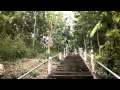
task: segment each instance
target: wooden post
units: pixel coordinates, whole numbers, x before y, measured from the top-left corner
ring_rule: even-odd
[[[91,50],[91,60],[92,72],[95,72],[94,65],[94,58],[93,51],[93,47]]]
[[[49,57],[48,64],[48,74],[52,73],[51,72],[51,68],[52,62],[50,61],[52,61],[51,57]]]
[[[59,55],[59,59],[62,60],[62,53],[60,51]]]

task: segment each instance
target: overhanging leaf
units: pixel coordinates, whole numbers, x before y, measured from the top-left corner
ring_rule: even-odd
[[[101,20],[96,24],[96,25],[92,31],[91,30],[90,37],[92,38],[96,32],[96,31],[102,27]]]

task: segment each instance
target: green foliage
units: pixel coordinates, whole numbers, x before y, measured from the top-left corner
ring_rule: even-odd
[[[101,21],[99,21],[91,32],[90,35],[91,39],[93,37],[97,30],[99,30],[102,26]]]
[[[120,36],[120,32],[119,34],[120,31],[118,30],[114,30],[116,29],[112,30],[111,30],[106,33],[106,37],[109,38],[119,38]]]
[[[43,36],[47,36],[48,34],[47,32],[50,28],[51,22],[52,24],[52,37],[55,36],[56,36],[55,43],[52,44],[55,46],[57,46],[58,42],[56,42],[63,39],[63,36],[61,39],[61,36],[62,34],[56,32],[62,31],[64,27],[64,22],[63,15],[61,12],[57,12],[52,11],[47,13],[49,14],[46,14],[46,11],[36,11],[37,12],[36,19],[35,36],[35,45],[33,50],[33,40],[32,35],[34,28],[35,17],[34,13],[35,11],[1,11],[0,14],[0,31],[1,37],[0,44],[0,58],[6,60],[15,59],[25,57],[34,58],[38,56],[38,54],[44,52],[46,48],[44,48],[44,44],[45,44],[42,39]],[[55,50],[57,51],[58,50],[54,48],[54,50]],[[57,35],[59,35],[58,39],[57,36]],[[45,55],[48,56],[50,55]],[[6,36],[7,35],[9,36]]]
[[[117,12],[113,11],[112,13],[113,17],[112,17],[114,22],[119,23],[120,21],[120,12]]]
[[[34,58],[38,56],[38,51],[32,48],[26,48],[26,57],[29,58]]]
[[[119,74],[120,70],[120,18],[120,12],[118,11],[79,11],[75,12],[75,16],[74,29],[71,34],[70,27],[66,25],[66,21],[63,17],[62,13],[58,11],[49,11],[51,12],[45,11],[36,11],[37,13],[36,17],[35,15],[35,11],[1,11],[0,14],[0,59],[7,60],[13,60],[19,58],[27,57],[28,58],[37,58],[35,57],[44,58],[48,58],[49,56],[53,56],[57,54],[55,53],[61,52],[65,49],[63,49],[66,45],[69,46],[71,53],[74,49],[75,48],[80,47],[84,49],[86,48],[90,49],[86,51],[89,51],[91,48],[92,45],[96,54],[96,55],[95,59],[99,61],[109,68],[115,72]],[[43,37],[48,36],[48,30],[49,32],[50,30],[52,39],[51,52],[50,54],[47,54],[47,47],[43,46],[46,44],[43,39]],[[98,72],[106,78],[113,78],[100,66],[96,64],[96,65]],[[35,45],[33,49],[33,40],[32,36],[33,32],[35,35]],[[35,17],[36,19],[36,25],[35,30],[34,32]],[[100,52],[98,55],[99,47],[100,48]]]
[[[21,58],[25,56],[26,51],[25,50],[25,45],[22,39],[18,38],[17,38],[14,40],[11,39],[10,36],[6,36],[5,38],[0,38],[1,39],[0,42],[0,58],[4,60],[13,60],[17,58]]]
[[[9,36],[7,37],[3,38],[5,39],[1,38],[0,39],[0,58],[4,60],[7,60],[12,58],[13,56],[14,58],[14,51],[13,42],[10,38]]]
[[[119,48],[120,42],[120,35],[119,30],[116,30],[115,29],[108,31],[106,34],[107,40],[104,45],[101,46],[101,51],[100,55],[96,56],[97,57],[96,60],[100,61],[102,63],[111,70],[116,73],[119,74],[119,70],[120,60],[119,62],[120,58],[120,46]],[[107,74],[107,71],[105,70],[101,67],[97,65],[96,64],[97,69],[101,75],[106,75],[103,77],[108,78],[114,78],[114,76],[110,74]]]
[[[25,43],[22,38],[18,37],[16,37],[14,42],[15,56],[17,58],[21,58],[25,56],[26,52],[26,47]]]
[[[77,20],[75,22],[75,38],[74,40],[76,40],[76,42],[80,42],[83,43],[83,45],[78,44],[82,47],[84,47],[84,44],[83,40],[86,42],[87,48],[91,47],[89,46],[92,45],[94,47],[94,51],[96,54],[94,59],[99,61],[114,72],[119,75],[120,69],[119,70],[120,62],[120,28],[120,12],[118,11],[94,11],[96,12],[90,11],[78,11],[80,12],[76,12],[76,16]],[[108,78],[114,78],[114,76],[109,73],[103,68],[100,65],[96,64],[96,68],[97,72],[98,73],[102,76],[107,79]],[[100,50],[100,52],[98,55],[98,50]],[[85,40],[84,39],[85,37],[87,39]],[[80,38],[78,39],[76,39],[76,38]],[[90,31],[91,30],[93,31]],[[91,41],[91,44],[90,43]]]

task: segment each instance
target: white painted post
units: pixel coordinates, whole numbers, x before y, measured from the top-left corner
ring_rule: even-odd
[[[82,49],[78,48],[79,54],[81,57],[81,50]]]
[[[84,52],[82,47],[81,52],[81,56],[84,56]]]
[[[68,49],[68,52],[67,52],[69,56],[69,47]]]
[[[87,61],[86,53],[86,49],[84,52],[84,60]]]
[[[51,63],[52,65],[51,61],[52,61],[51,57],[49,57],[48,64],[48,74],[52,73],[51,72]]]
[[[91,60],[92,72],[95,72],[94,65],[94,59],[93,48],[91,50]]]
[[[59,55],[59,59],[62,60],[62,53],[60,51]]]
[[[83,51],[81,47],[80,50],[80,56],[83,57]]]
[[[65,47],[64,49],[64,59],[65,57]]]
[[[75,54],[77,54],[77,49],[75,49]]]
[[[67,46],[67,56],[69,54],[69,50]]]
[[[0,64],[0,75],[4,75],[5,72],[5,68],[3,64]]]
[[[66,57],[67,55],[67,46],[66,48]]]
[[[65,48],[65,58],[67,55],[67,48]]]

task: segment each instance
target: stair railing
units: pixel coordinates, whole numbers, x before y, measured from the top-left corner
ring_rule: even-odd
[[[64,47],[64,58],[69,54],[69,50],[67,46],[65,49]]]
[[[50,57],[40,64],[35,67],[31,69],[27,72],[18,78],[16,79],[21,79],[30,73],[43,65],[48,62],[48,67],[47,71],[48,69],[48,74],[50,74],[52,70],[51,66],[52,68],[52,59],[58,56],[61,61],[62,59],[62,53],[61,52],[56,55],[52,57]]]
[[[83,53],[83,50],[79,50],[80,54],[81,57],[85,57],[83,58],[84,60],[86,56],[90,57],[91,59],[91,68],[93,73],[96,73],[95,68],[95,61],[97,65],[98,64],[102,67],[109,72],[118,79],[120,79],[120,76],[115,73],[104,65],[98,61],[94,60],[93,47],[91,50],[91,55],[87,54],[88,53],[84,54],[84,56],[80,53]]]

